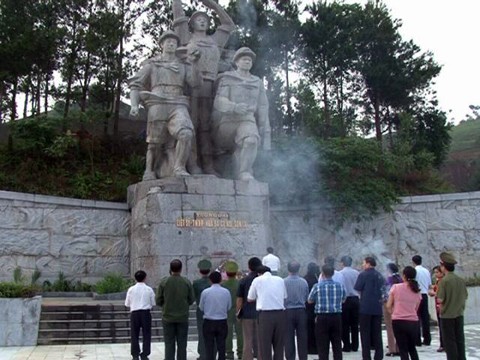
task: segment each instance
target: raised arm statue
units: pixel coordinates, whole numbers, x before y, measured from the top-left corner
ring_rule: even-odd
[[[197,146],[193,145],[193,157],[198,147],[199,152],[199,161],[204,173],[217,175],[213,161],[213,150],[211,136],[211,119],[213,100],[213,85],[218,73],[221,52],[234,28],[233,21],[223,8],[214,0],[200,0],[206,7],[214,11],[220,19],[221,24],[212,35],[207,34],[211,20],[207,13],[200,11],[195,11],[189,19],[184,14],[182,0],[173,0],[173,6],[174,22],[173,27],[180,39],[181,44],[186,46],[188,54],[200,54],[198,67],[204,79],[202,87],[192,91],[192,108],[191,113],[196,133],[196,140]]]

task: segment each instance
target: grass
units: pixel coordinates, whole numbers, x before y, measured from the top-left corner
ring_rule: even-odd
[[[480,152],[480,118],[475,120],[463,121],[458,125],[452,128],[451,133],[452,141],[450,151],[450,155],[455,157],[455,153],[464,152],[470,156],[474,156]]]

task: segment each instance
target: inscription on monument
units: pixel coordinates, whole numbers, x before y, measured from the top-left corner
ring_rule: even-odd
[[[180,217],[176,219],[176,226],[180,228],[192,227],[197,228],[204,228],[202,227],[211,228],[247,228],[247,221],[243,220],[230,220],[230,214],[226,212],[202,211],[193,214],[193,217]]]

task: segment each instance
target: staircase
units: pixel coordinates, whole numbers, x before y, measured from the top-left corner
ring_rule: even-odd
[[[38,345],[73,344],[106,343],[128,343],[130,339],[130,329],[129,312],[122,302],[112,302],[110,303],[84,304],[43,304],[42,308],[38,338]],[[163,330],[161,322],[161,308],[155,307],[152,312],[152,342],[158,342],[163,340]],[[196,325],[195,311],[193,307],[190,311],[189,324],[189,340],[198,340]]]

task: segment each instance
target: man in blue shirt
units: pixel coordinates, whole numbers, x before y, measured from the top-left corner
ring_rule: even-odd
[[[383,346],[381,328],[382,323],[383,305],[387,298],[385,282],[385,278],[375,269],[376,265],[376,260],[372,257],[366,257],[363,262],[364,271],[360,273],[355,284],[354,289],[360,293],[360,308],[359,312],[360,326],[360,333],[362,348],[362,360],[371,360],[371,347],[375,350],[374,360],[379,360],[383,359]]]
[[[306,303],[308,298],[309,292],[308,284],[306,280],[298,275],[300,264],[296,261],[292,261],[287,264],[289,275],[284,280],[287,291],[287,297],[285,303],[287,322],[287,331],[285,339],[285,356],[286,360],[295,360],[296,356],[295,337],[297,340],[297,348],[299,360],[307,360],[308,355],[307,350],[307,324]]]
[[[199,307],[204,315],[203,330],[206,360],[215,360],[215,351],[214,346],[217,345],[218,356],[218,360],[225,360],[226,348],[226,339],[228,332],[228,326],[227,322],[228,312],[232,305],[231,296],[229,291],[220,285],[221,279],[221,274],[215,270],[209,276],[212,285],[201,293]]]
[[[352,258],[349,256],[343,256],[341,259],[341,263],[344,268],[340,271],[344,278],[344,283],[346,294],[346,299],[342,307],[342,331],[343,351],[348,352],[352,351],[356,352],[359,348],[359,293],[353,288],[360,273],[356,269],[352,268]]]
[[[329,349],[330,343],[332,344],[333,360],[342,360],[342,342],[341,344],[342,332],[341,328],[342,320],[341,316],[342,308],[342,304],[346,297],[345,289],[341,284],[332,280],[334,269],[331,265],[326,264],[322,266],[322,274],[320,282],[314,285],[309,295],[308,300],[309,303],[315,304],[316,321],[315,326],[315,331],[319,360],[329,360]]]

